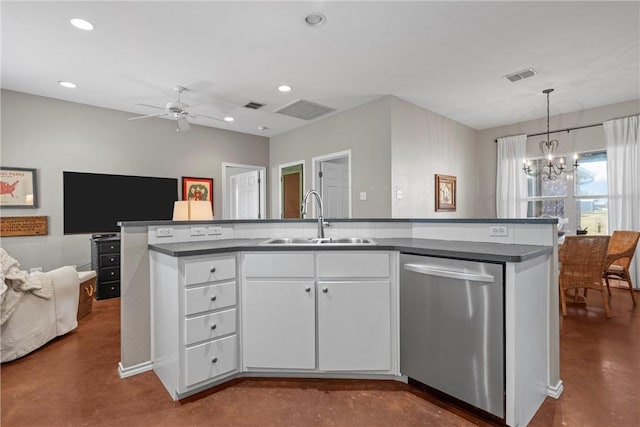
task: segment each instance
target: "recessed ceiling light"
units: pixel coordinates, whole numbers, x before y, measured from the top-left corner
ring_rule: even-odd
[[[315,12],[310,14],[305,17],[305,21],[308,25],[313,26],[317,26],[325,23],[326,19],[325,16],[319,13]]]
[[[80,29],[87,31],[93,30],[93,25],[89,22],[85,20],[79,18],[75,18],[70,20],[70,23],[77,28]]]
[[[66,88],[76,88],[77,86],[77,85],[71,82],[67,81],[58,81],[59,85],[60,85]]]
[[[289,92],[292,90],[292,87],[287,85],[280,85],[278,88],[279,91],[284,93]]]
[[[222,119],[226,122],[233,122],[235,119],[233,117],[227,116]]]

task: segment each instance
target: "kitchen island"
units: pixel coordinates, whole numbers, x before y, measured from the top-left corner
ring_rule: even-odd
[[[331,230],[337,236],[356,235],[373,237],[376,244],[363,246],[320,247],[311,245],[264,245],[265,237],[307,235],[314,230],[304,222],[250,223],[232,223],[234,239],[216,239],[162,243],[155,228],[170,225],[180,237],[180,226],[188,230],[199,225],[179,223],[138,226],[138,233],[126,233],[123,226],[123,247],[133,249],[131,237],[138,236],[138,250],[151,249],[152,267],[160,258],[164,267],[161,277],[173,277],[175,297],[181,292],[228,284],[229,279],[238,284],[235,305],[187,313],[182,306],[174,306],[172,317],[177,338],[165,350],[173,346],[173,355],[178,371],[185,368],[176,343],[181,342],[179,323],[201,317],[198,313],[214,316],[233,309],[238,319],[233,334],[223,336],[234,350],[237,363],[217,376],[189,378],[189,387],[174,387],[170,392],[175,399],[215,384],[228,376],[258,374],[320,376],[364,375],[371,378],[390,378],[406,380],[399,368],[398,257],[401,252],[464,260],[486,261],[501,264],[504,272],[504,378],[505,402],[503,419],[510,425],[522,424],[528,421],[546,395],[557,396],[561,391],[561,380],[550,380],[557,365],[557,353],[547,320],[553,312],[550,299],[557,290],[554,278],[556,251],[554,222],[507,222],[509,229],[508,242],[481,241],[481,234],[490,229],[486,222],[388,221],[373,222],[368,220],[361,225],[347,220]],[[252,348],[251,337],[264,335],[256,326],[273,315],[257,309],[250,296],[265,298],[276,294],[284,298],[291,294],[283,289],[298,280],[303,291],[317,299],[319,314],[324,310],[321,299],[340,290],[347,292],[347,287],[335,288],[336,283],[364,282],[374,286],[367,288],[379,297],[389,294],[387,299],[376,298],[380,307],[388,307],[388,319],[378,324],[383,333],[362,342],[363,348],[379,348],[382,341],[388,350],[367,361],[353,360],[342,367],[331,361],[341,340],[333,340],[341,330],[322,319],[309,318],[306,330],[333,331],[308,342],[312,344],[326,343],[312,351],[308,348],[290,361],[256,357],[248,350]],[[220,258],[233,259],[237,266],[233,279],[226,276],[194,282],[186,282],[185,267],[189,263]],[[269,270],[254,269],[251,258],[272,257],[277,254],[302,256],[296,265],[310,265],[290,276],[280,267],[280,277],[270,276]],[[366,268],[358,270],[358,265],[386,265],[378,260],[368,264],[367,258],[378,254],[389,259],[389,269],[381,269],[369,278]],[[453,237],[462,236],[472,241],[421,238],[424,234]],[[335,267],[347,255],[355,257],[347,266],[356,266],[352,273],[344,267]],[[208,341],[198,340],[184,347],[183,359],[188,362],[187,351]],[[282,283],[264,294],[262,284]],[[144,371],[159,364],[155,361],[137,368]],[[347,293],[341,297],[352,304],[359,302]],[[327,306],[327,310],[346,310],[339,307]],[[271,265],[275,263],[258,261],[258,265]],[[373,345],[381,335],[385,339]],[[275,299],[284,305],[285,299]],[[163,331],[171,325],[163,325]]]

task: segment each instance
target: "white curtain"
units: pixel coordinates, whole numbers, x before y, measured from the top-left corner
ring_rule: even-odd
[[[640,116],[633,116],[625,118],[612,120],[603,123],[606,138],[607,156],[608,198],[608,217],[609,231],[620,230],[631,230],[640,231]],[[640,282],[638,273],[640,269],[640,256],[637,251],[630,268],[630,274],[635,288],[640,288]]]
[[[527,135],[521,135],[499,138],[497,144],[497,165],[496,188],[496,212],[498,218],[525,218],[527,214],[527,185],[526,176],[522,169],[523,160],[526,156],[526,143]]]

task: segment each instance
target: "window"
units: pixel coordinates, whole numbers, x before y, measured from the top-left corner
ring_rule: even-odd
[[[580,165],[575,174],[563,174],[555,180],[544,180],[542,176],[534,177],[528,177],[527,183],[528,191],[528,217],[536,217],[547,216],[563,218],[567,218],[568,222],[565,227],[565,231],[580,230],[589,234],[608,234],[607,225],[607,164],[606,151],[579,153]],[[543,167],[545,159],[531,159],[532,169]],[[564,158],[565,164],[568,159]]]

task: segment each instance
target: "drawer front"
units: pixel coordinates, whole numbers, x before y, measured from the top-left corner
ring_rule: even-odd
[[[110,298],[120,297],[120,282],[108,282],[106,283],[101,283],[97,285],[95,293],[96,299],[100,300]]]
[[[236,332],[236,309],[232,309],[216,313],[200,316],[186,320],[185,325],[185,344],[188,345],[198,342],[230,334]]]
[[[236,304],[236,282],[230,282],[222,284],[186,289],[185,308],[185,315],[193,314],[213,310],[232,306]]]
[[[314,277],[314,257],[313,253],[261,253],[259,254],[246,254],[244,262],[244,273],[245,277],[274,277],[285,278],[289,277],[304,278],[310,278]]]
[[[113,253],[115,254],[110,254],[100,255],[100,267],[119,266],[120,264],[120,255],[118,252],[117,254]]]
[[[185,281],[186,285],[196,284],[231,279],[235,278],[236,274],[236,264],[235,257],[222,257],[218,258],[211,258],[193,259],[185,261]]]
[[[100,282],[108,281],[113,280],[119,280],[120,276],[120,266],[115,266],[113,267],[106,267],[98,269],[98,277]]]
[[[318,267],[319,277],[324,278],[335,278],[354,277],[358,278],[381,277],[389,277],[390,273],[390,254],[385,252],[379,252],[371,251],[366,253],[322,253],[318,254]]]
[[[208,380],[237,369],[237,337],[234,335],[229,337],[195,346],[186,350],[184,383],[186,387]]]
[[[120,253],[120,242],[118,241],[114,241],[112,242],[98,242],[97,244],[99,253],[101,254],[114,253]]]

